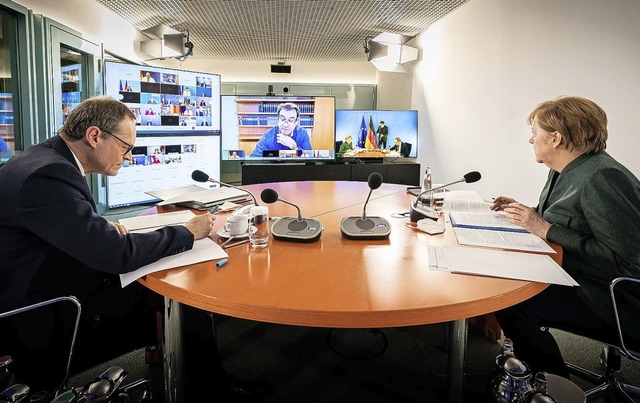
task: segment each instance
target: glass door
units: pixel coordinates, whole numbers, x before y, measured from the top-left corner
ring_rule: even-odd
[[[38,70],[41,76],[39,82],[46,83],[38,89],[38,96],[45,102],[45,106],[39,116],[41,122],[45,122],[40,133],[40,141],[55,135],[62,126],[69,113],[81,102],[86,99],[103,93],[102,74],[101,69],[103,57],[102,45],[83,38],[81,34],[43,16],[34,16],[34,24],[42,33],[43,42],[40,47],[44,56],[41,62],[43,65]],[[100,214],[106,211],[106,193],[102,178],[95,174],[89,174],[87,179]]]

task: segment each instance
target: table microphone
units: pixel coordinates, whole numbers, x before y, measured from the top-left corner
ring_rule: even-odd
[[[362,216],[351,216],[343,218],[340,225],[341,233],[345,238],[358,240],[377,239],[385,239],[389,237],[391,230],[390,224],[385,218],[379,217],[366,217],[366,207],[373,190],[379,188],[383,182],[383,176],[377,172],[372,172],[368,178],[368,186],[371,188],[369,194],[364,204]]]
[[[282,217],[276,220],[271,227],[271,231],[275,239],[286,241],[303,242],[314,242],[320,239],[323,229],[322,223],[318,220],[310,218],[303,218],[299,207],[292,203],[283,199],[279,198],[277,192],[270,188],[266,188],[261,193],[261,198],[263,202],[269,204],[280,201],[295,207],[298,213],[298,217]]]
[[[410,222],[416,222],[421,219],[428,218],[435,220],[438,220],[439,216],[437,211],[435,209],[428,205],[423,204],[420,200],[425,193],[433,192],[461,182],[471,183],[476,182],[481,179],[481,174],[477,171],[473,171],[464,175],[462,179],[440,186],[430,189],[428,189],[420,193],[415,200],[410,203]]]
[[[250,195],[252,199],[255,206],[259,205],[255,197],[252,193],[245,189],[226,183],[216,180],[212,178],[207,174],[202,171],[198,170],[194,170],[192,173],[192,179],[195,181],[204,183],[205,182],[210,182],[218,184],[227,187],[239,190],[245,192]],[[249,206],[245,206],[235,211],[234,210],[234,214],[248,214],[248,210],[251,206],[250,204]],[[243,211],[246,210],[246,212]]]

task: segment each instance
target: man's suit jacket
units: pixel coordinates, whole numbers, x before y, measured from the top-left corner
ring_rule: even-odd
[[[392,151],[398,151],[401,156],[404,157],[408,156],[408,149],[407,145],[403,142],[401,142],[400,145],[400,150],[398,150],[398,145],[395,145],[389,149]]]
[[[128,272],[167,256],[191,249],[194,241],[193,235],[183,226],[172,226],[148,233],[121,235],[108,221],[97,214],[96,207],[85,177],[81,173],[73,155],[67,145],[58,135],[12,158],[0,170],[0,312],[17,307],[64,295],[75,295],[83,305],[83,314],[90,314],[92,309],[99,309],[109,302],[105,300],[114,287],[120,287],[119,274]]]

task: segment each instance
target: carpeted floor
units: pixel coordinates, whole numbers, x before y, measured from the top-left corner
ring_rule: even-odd
[[[348,329],[324,329],[268,324],[218,316],[217,323],[220,353],[228,372],[241,379],[268,379],[276,391],[264,403],[289,402],[339,402],[362,401],[371,403],[394,402],[445,402],[447,397],[446,380],[446,325],[436,325],[383,329],[358,330]],[[487,387],[489,374],[500,351],[500,344],[489,341],[476,327],[470,325],[465,369],[464,392],[465,402],[491,402]],[[119,365],[130,372],[128,381],[146,376],[153,376],[157,391],[157,402],[162,402],[161,366],[148,367],[144,362],[142,349],[86,373],[73,377],[70,384],[77,386],[89,381],[110,365]],[[597,359],[601,346],[591,341],[553,330],[568,360],[597,371]],[[640,386],[639,364],[626,361],[623,370],[627,380]],[[574,382],[585,390],[589,385],[575,378]]]

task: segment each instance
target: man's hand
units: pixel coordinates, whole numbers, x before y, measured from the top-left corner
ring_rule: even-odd
[[[297,144],[293,138],[284,134],[278,132],[277,137],[277,142],[291,149],[295,149],[297,148]]]
[[[207,214],[198,215],[187,222],[185,226],[194,236],[196,240],[204,238],[210,235],[215,220],[215,216],[207,213]]]
[[[129,233],[128,229],[123,225],[118,223],[112,222],[108,222],[114,227],[115,227],[119,234],[125,235]]]

